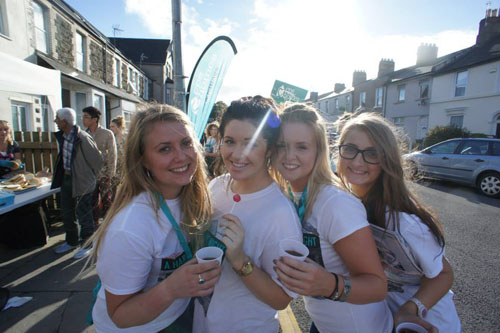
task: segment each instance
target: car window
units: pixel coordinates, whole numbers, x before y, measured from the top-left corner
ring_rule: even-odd
[[[437,145],[430,149],[430,150],[432,153],[443,154],[453,154],[455,151],[460,142],[461,141],[450,141],[452,142],[448,142],[441,144]]]
[[[492,155],[496,156],[500,156],[500,142],[492,142]]]
[[[488,141],[466,141],[464,145],[460,148],[460,154],[463,155],[486,155],[488,151]]]

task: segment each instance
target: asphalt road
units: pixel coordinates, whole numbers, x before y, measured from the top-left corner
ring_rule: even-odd
[[[446,244],[446,255],[454,270],[455,280],[452,289],[455,294],[455,304],[462,323],[462,333],[479,333],[500,332],[500,199],[489,198],[477,193],[474,189],[449,183],[434,181],[423,181],[417,184],[411,184],[424,203],[432,207],[437,214],[445,230]],[[304,309],[302,300],[299,298],[292,303],[292,308],[302,332],[309,332],[310,320]]]

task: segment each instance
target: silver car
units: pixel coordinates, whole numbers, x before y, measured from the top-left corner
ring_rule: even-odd
[[[424,149],[424,150],[404,155],[403,158],[417,171],[425,177],[440,179],[459,183],[477,187],[480,192],[488,196],[495,197],[500,197],[500,139],[470,138],[455,139],[447,140]]]

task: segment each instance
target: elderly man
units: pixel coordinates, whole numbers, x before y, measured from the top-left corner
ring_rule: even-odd
[[[113,132],[100,126],[99,122],[101,114],[100,110],[92,106],[90,106],[83,109],[83,125],[87,128],[86,132],[93,137],[99,149],[105,158],[105,165],[100,174],[98,175],[96,188],[94,192],[92,201],[94,222],[97,228],[99,224],[99,219],[104,216],[111,205],[112,199],[112,186],[111,181],[114,177],[116,171],[117,155],[116,141]],[[99,198],[101,204],[99,206]]]
[[[103,165],[103,158],[93,138],[75,124],[76,114],[72,108],[63,108],[56,111],[55,121],[60,131],[55,133],[59,146],[59,151],[51,188],[61,187],[61,214],[66,234],[66,241],[55,249],[56,253],[61,254],[69,251],[84,243],[94,233],[95,229],[92,213],[92,195],[96,185],[96,178]],[[77,259],[90,255],[91,247],[81,247],[73,257]],[[80,236],[78,232],[78,228],[75,218],[75,211],[80,227]]]

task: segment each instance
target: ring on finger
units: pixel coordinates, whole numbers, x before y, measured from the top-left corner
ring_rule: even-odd
[[[199,277],[198,283],[201,285],[205,283],[205,281],[202,277],[201,274],[198,274],[198,279]]]

